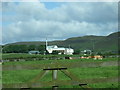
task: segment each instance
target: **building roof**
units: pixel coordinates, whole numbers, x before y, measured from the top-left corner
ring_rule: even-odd
[[[37,53],[35,52],[39,53],[39,51],[29,51],[29,53]]]
[[[47,46],[47,48],[58,48],[57,45],[53,45],[51,46]]]

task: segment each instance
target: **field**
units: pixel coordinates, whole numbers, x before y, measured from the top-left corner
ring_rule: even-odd
[[[81,80],[81,83],[85,83],[87,82],[88,87],[95,88],[118,88],[118,65],[115,63],[118,63],[118,58],[103,58],[103,60],[84,59],[61,59],[64,57],[69,57],[65,55],[38,55],[20,54],[3,54],[3,60],[14,59],[24,59],[28,61],[7,62],[4,62],[2,66],[3,66],[2,77],[2,81],[3,85],[8,84],[26,83],[30,81],[42,72],[43,65],[47,65],[51,67],[51,66],[56,65],[58,68],[59,64],[61,67],[62,65],[67,67],[67,70],[73,74]],[[29,66],[33,66],[33,67],[37,66],[37,68],[35,69],[29,69],[25,68],[25,69],[16,70],[15,68],[12,70],[6,70],[5,67],[14,66],[27,66],[27,65],[31,68],[33,68]],[[45,76],[37,81],[38,82],[51,82],[52,80],[52,73],[50,70]],[[63,73],[58,70],[58,80],[61,81],[69,81],[72,80]],[[61,85],[60,83],[59,88],[82,88],[78,85]],[[52,87],[46,84],[47,85],[42,87],[46,88],[48,88]],[[94,82],[95,80],[99,80],[98,79],[102,81],[100,82]],[[51,60],[54,58],[53,57],[58,59],[56,60]],[[72,57],[78,57],[78,55],[76,55]],[[30,59],[34,59],[34,61],[32,60],[28,60]],[[45,60],[41,60],[44,58],[45,58]],[[48,59],[46,61],[46,58],[50,58]],[[75,66],[73,65],[72,67],[72,64],[75,64]],[[11,87],[7,87],[5,88],[9,88]],[[87,81],[91,80],[90,81],[90,82]],[[39,70],[38,68],[39,66]],[[105,78],[105,82],[104,80]]]

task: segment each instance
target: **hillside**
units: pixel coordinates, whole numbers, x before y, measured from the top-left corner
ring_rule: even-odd
[[[76,50],[80,50],[89,49],[93,50],[94,48],[94,51],[112,51],[110,50],[114,51],[118,50],[118,36],[120,33],[120,32],[116,32],[114,33],[113,33],[107,36],[98,36],[88,35],[90,36],[77,37],[69,38],[65,40],[61,41],[52,41],[48,42],[50,46],[51,45],[58,45],[60,48],[60,46],[63,47],[69,47],[70,44],[70,47],[75,49]],[[34,41],[32,42],[19,42],[8,44],[6,45],[45,45],[45,42],[42,42]]]

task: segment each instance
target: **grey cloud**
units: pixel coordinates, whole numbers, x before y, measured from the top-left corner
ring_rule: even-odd
[[[9,39],[13,40],[17,40],[16,41],[20,39],[20,40],[24,41],[29,40],[33,40],[33,38],[38,38],[38,40],[40,40],[46,37],[47,36],[51,38],[52,39],[65,39],[71,37],[83,35],[101,35],[101,32],[104,32],[103,34],[105,34],[111,31],[115,28],[116,28],[115,24],[101,25],[92,24],[85,22],[80,23],[78,22],[72,22],[64,24],[60,22],[50,22],[46,21],[42,22],[31,21],[31,22],[22,23],[13,25],[12,27],[7,27],[9,28],[9,32],[5,31],[6,32],[5,35],[10,38]],[[105,32],[104,31],[104,30],[108,30],[108,29],[110,30]],[[33,25],[34,23],[34,27]]]
[[[116,21],[117,19],[117,17],[114,17],[118,15],[117,7],[117,3],[94,3],[96,2],[92,3],[93,2],[87,3],[70,3],[66,4],[66,3],[60,7],[56,8],[52,10],[50,10],[46,9],[44,5],[40,3],[27,3],[29,2],[25,3],[25,2],[18,5],[13,5],[14,7],[13,11],[15,11],[17,15],[18,14],[15,19],[19,19],[24,20],[22,21],[28,20],[33,18],[37,20],[46,20],[63,21],[61,22],[65,21],[76,20],[82,22],[80,21],[95,22],[109,22]]]
[[[60,6],[62,7],[53,8],[55,9],[50,10],[46,8],[45,7],[43,3],[30,3],[26,2],[28,3],[19,3],[18,5],[10,3],[10,4],[3,5],[4,9],[2,10],[7,13],[8,12],[14,12],[13,15],[7,15],[7,14],[3,16],[3,22],[11,22],[10,24],[3,27],[3,43],[13,42],[20,41],[28,41],[43,40],[46,36],[50,38],[51,40],[58,39],[64,39],[77,36],[90,35],[107,35],[108,33],[117,31],[117,3],[66,3],[62,5]]]
[[[89,2],[91,3],[79,3],[81,4],[73,3],[69,3],[68,7],[66,4],[66,11],[70,16],[72,19],[80,21],[92,22],[97,23],[97,22],[101,23],[106,22],[111,22],[115,21],[116,23],[116,21],[118,18],[117,19],[118,11],[117,9],[118,7],[117,3],[97,3],[93,2],[95,3]]]

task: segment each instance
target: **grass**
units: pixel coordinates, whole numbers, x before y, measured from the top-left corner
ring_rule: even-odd
[[[26,82],[30,80],[38,74],[39,74],[40,70],[19,70],[17,71],[3,71],[2,74],[2,83],[7,83],[5,84],[12,83],[22,83]]]
[[[82,55],[52,55],[50,54],[46,55],[42,55],[38,54],[38,55],[33,54],[21,53],[5,53],[1,54],[3,60],[7,60],[10,59],[8,60],[15,59],[34,59],[34,58],[42,60],[44,58],[54,59],[58,58],[71,57],[79,57]]]
[[[111,67],[107,67],[91,68],[81,68],[67,69],[79,78],[81,79],[92,78],[101,78],[108,77],[112,77],[116,76],[117,78],[118,74],[118,67],[112,66]],[[3,78],[2,76],[3,80],[2,79],[3,83],[21,83],[26,82],[30,80],[40,73],[40,70],[17,70],[15,71],[3,71]],[[62,72],[58,71],[58,76],[59,80],[71,80],[66,76],[62,73]],[[40,80],[41,81],[50,81],[52,80],[51,76],[52,78],[52,74],[53,73],[49,72],[48,73],[45,77]]]
[[[2,55],[3,60],[10,59],[25,59],[38,58],[46,58],[44,57],[49,58],[62,57],[74,56],[74,57],[78,56],[77,57],[81,55],[49,55],[51,54],[47,55],[42,55],[38,54],[38,55],[33,54],[21,53],[5,53],[3,54]]]
[[[106,88],[110,88],[108,89],[112,88],[118,88],[118,82],[112,82],[106,83],[102,82],[104,83],[91,84],[86,85],[91,88],[96,88],[100,88],[104,90]],[[81,90],[82,90],[82,87],[78,86],[79,85],[75,85],[73,86],[61,86],[58,88],[81,88]],[[114,89],[116,90],[118,89]],[[83,90],[84,90],[84,89],[83,88]],[[94,89],[94,90],[95,90],[96,89]],[[97,89],[97,90],[98,90],[99,89]]]
[[[112,67],[104,67],[90,68],[78,68],[70,69],[70,73],[71,72],[80,78],[84,79],[87,78],[100,78],[109,77],[118,76],[118,67],[114,66],[110,66]]]
[[[113,88],[118,88],[118,83],[112,82],[114,83],[103,83],[91,84],[86,85],[91,88],[96,88],[100,88],[104,90],[106,88],[110,88],[108,89]],[[82,87],[78,86],[79,85],[75,85],[73,86],[61,86],[58,88],[69,88],[67,89],[72,88],[81,88],[81,89],[81,90],[85,90],[86,89],[82,89]],[[94,89],[94,90],[95,90],[96,89]],[[97,89],[97,90],[98,90],[99,89]]]
[[[116,66],[110,66],[108,67],[104,67],[88,68],[75,68],[69,69],[67,70],[71,72],[79,78],[82,79],[99,78],[116,77],[118,77],[118,67]],[[17,70],[15,71],[2,71],[2,81],[4,84],[13,83],[24,83],[29,81],[41,72],[41,70]],[[22,64],[20,65],[36,64],[36,65],[39,64],[45,64],[53,62],[67,63],[82,62],[88,62],[92,63],[96,62],[113,61],[117,61],[117,58],[105,58],[102,60],[85,59],[63,60],[48,60],[32,61],[28,61],[22,62],[24,61],[14,62],[5,62],[4,65],[17,65]],[[90,87],[97,88],[116,88],[118,87],[118,83],[116,82],[112,82],[106,83],[102,82],[104,83],[89,84]],[[52,79],[52,72],[48,72],[46,75],[46,76],[39,80],[37,81],[51,81]],[[61,72],[59,70],[58,75],[58,79],[61,80],[71,80]],[[60,86],[60,88],[77,88],[80,86]]]
[[[118,88],[118,82],[112,82],[106,83],[102,82],[104,83],[93,84],[89,84],[90,87],[95,88],[99,87],[100,88]]]
[[[4,65],[16,65],[21,64],[19,65],[33,64],[47,64],[53,62],[66,63],[79,62],[92,62],[90,63],[94,62],[92,63],[97,62],[111,61],[117,61],[120,59],[116,58],[104,58],[103,60],[99,60],[87,59],[73,59],[71,60],[67,59],[61,60],[63,59],[59,60],[41,60],[31,61],[27,61],[23,62],[25,61],[11,62],[5,62]]]

